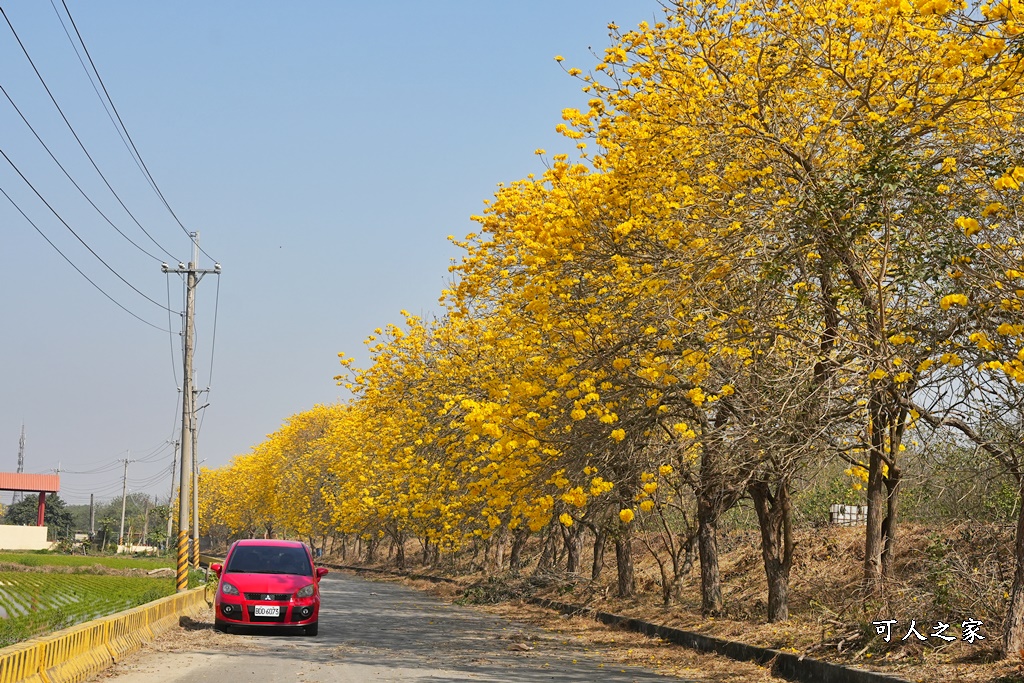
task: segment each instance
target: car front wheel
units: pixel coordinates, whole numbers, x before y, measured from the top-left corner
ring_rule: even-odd
[[[317,636],[318,632],[318,622],[305,626],[305,634],[308,636]]]

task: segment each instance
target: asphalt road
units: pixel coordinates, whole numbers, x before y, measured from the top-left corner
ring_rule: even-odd
[[[664,682],[666,678],[653,672],[598,659],[594,654],[577,650],[556,635],[468,608],[449,604],[429,595],[397,584],[372,582],[340,573],[331,573],[321,582],[322,598],[319,635],[315,637],[261,631],[223,635],[212,630],[212,611],[186,636],[173,633],[157,642],[156,647],[137,654],[93,680],[115,679],[120,683],[179,683],[257,681],[298,681],[304,683],[419,681],[437,683],[511,681],[526,683]]]

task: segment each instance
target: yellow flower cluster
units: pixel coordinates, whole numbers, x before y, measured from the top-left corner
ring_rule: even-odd
[[[778,423],[820,400],[841,402],[845,419],[827,429],[849,443],[864,443],[864,434],[898,433],[897,417],[915,390],[968,387],[981,371],[1024,383],[1024,245],[1016,225],[1024,179],[1017,113],[1024,109],[1020,0],[1003,0],[979,8],[990,24],[977,31],[977,16],[953,0],[678,0],[663,22],[617,33],[592,72],[567,69],[588,94],[586,107],[563,109],[558,131],[578,147],[578,158],[536,150],[545,171],[501,186],[475,221],[478,231],[452,242],[460,251],[432,322],[402,312],[402,323],[376,329],[367,339],[367,368],[342,355],[338,383],[352,392],[350,401],[297,414],[251,452],[203,476],[203,517],[238,533],[346,534],[371,541],[419,538],[426,547],[443,548],[597,518],[631,524],[637,512],[654,513],[695,488],[720,486],[723,473],[769,467]],[[869,482],[867,467],[848,468],[856,489]],[[877,448],[893,463],[903,445],[893,441]],[[801,452],[824,454],[829,445],[815,441]]]

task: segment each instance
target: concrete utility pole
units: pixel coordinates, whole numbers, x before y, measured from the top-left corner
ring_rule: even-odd
[[[120,522],[120,527],[118,541],[118,551],[123,544],[124,536],[124,528],[126,505],[126,497],[127,475],[128,465],[130,461],[130,450],[124,460],[123,488],[122,493],[122,506]]]
[[[148,545],[147,543],[149,519],[149,514],[150,510],[148,492],[145,497],[144,514],[144,521],[142,535],[140,542],[140,545],[144,546]]]
[[[191,563],[193,568],[199,569],[199,504],[199,481],[198,450],[198,429],[194,429],[192,435],[192,528],[192,556]],[[193,423],[196,424],[196,415],[199,411],[194,408],[199,391],[195,391],[193,398]]]
[[[189,487],[192,468],[192,454],[194,423],[193,369],[195,288],[204,275],[210,273],[220,274],[220,264],[215,264],[212,270],[198,269],[198,233],[191,233],[193,244],[193,260],[186,266],[181,262],[175,270],[171,268],[165,263],[161,265],[164,273],[177,273],[186,275],[186,308],[184,318],[184,351],[183,356],[184,366],[182,396],[182,420],[178,526],[176,587],[178,593],[187,590],[188,574]]]
[[[90,493],[90,509],[89,513],[90,525],[90,541],[94,538],[95,534],[95,515],[94,498],[94,494]]]

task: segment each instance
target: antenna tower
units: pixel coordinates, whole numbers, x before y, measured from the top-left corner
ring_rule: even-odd
[[[24,472],[24,461],[25,439],[25,427],[23,422],[19,441],[18,464],[17,471],[19,474]],[[12,503],[20,501],[24,496],[23,492],[15,492],[12,498]]]

